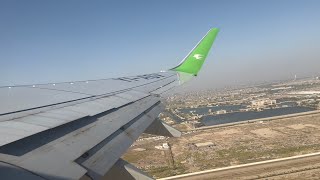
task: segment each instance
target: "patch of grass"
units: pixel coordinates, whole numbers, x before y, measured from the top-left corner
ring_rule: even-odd
[[[167,166],[161,167],[157,167],[151,168],[147,170],[146,171],[146,172],[154,177],[159,178],[160,178],[182,174],[186,173],[187,168],[185,167],[181,164],[176,164],[174,168]]]
[[[320,149],[320,145],[318,144],[314,144],[316,145],[309,145],[294,147],[287,147],[279,149],[274,149],[269,152],[271,153],[278,156],[282,157],[286,157],[295,155],[295,154],[308,151],[316,149]]]
[[[236,148],[231,148],[229,149],[216,151],[217,155],[218,155],[218,159],[222,159],[226,160],[230,162],[233,160],[238,160],[241,164],[246,163],[255,162],[259,160],[262,157],[269,156],[265,160],[269,159],[280,158],[286,157],[293,156],[300,153],[307,153],[310,151],[314,151],[314,149],[320,149],[320,144],[315,144],[317,145],[310,145],[295,147],[286,147],[275,149],[268,150],[264,151],[257,151],[249,150],[245,147],[241,146]]]
[[[138,152],[132,151],[130,153],[126,153],[123,157],[123,159],[131,163],[136,163],[145,156],[145,152],[141,151],[143,152],[140,152],[136,151]]]

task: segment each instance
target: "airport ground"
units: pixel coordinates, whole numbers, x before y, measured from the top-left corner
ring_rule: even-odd
[[[320,113],[281,118],[274,118],[270,121],[257,121],[253,123],[246,123],[236,124],[232,126],[224,126],[185,133],[181,138],[156,139],[146,139],[138,141],[130,148],[123,158],[156,178],[160,178],[182,174],[196,172],[206,170],[238,165],[294,156],[318,152],[320,152]],[[318,155],[314,161],[300,159],[302,160],[295,164],[304,164],[307,166],[296,166],[291,163],[283,166],[285,172],[295,167],[298,171],[288,171],[291,173],[280,174],[277,178],[284,179],[296,179],[300,177],[308,177],[308,179],[320,179],[319,168],[311,168],[320,166]],[[154,147],[166,142],[170,145],[170,149],[159,150]],[[274,172],[274,169],[262,168],[266,170],[262,172],[257,171],[256,175],[263,176],[269,172]],[[206,143],[211,145],[200,147],[195,146],[198,143]],[[276,179],[276,175],[271,179]]]

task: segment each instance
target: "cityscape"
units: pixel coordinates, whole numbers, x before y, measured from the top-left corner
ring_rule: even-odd
[[[165,99],[166,109],[158,117],[183,133],[181,138],[170,138],[162,136],[153,136],[144,133],[130,148],[124,156],[125,159],[156,178],[160,178],[199,171],[255,162],[315,152],[320,151],[320,144],[317,139],[320,135],[320,122],[314,120],[320,117],[320,81],[318,77],[295,79],[281,82],[238,88],[196,92],[171,95]],[[279,168],[276,172],[268,171],[260,172],[259,176],[268,177],[273,173],[279,174],[279,178],[289,170]],[[319,172],[316,168],[307,173],[311,176],[319,176]],[[297,171],[315,166],[310,162],[309,166],[297,167]],[[295,174],[294,178],[301,177]]]

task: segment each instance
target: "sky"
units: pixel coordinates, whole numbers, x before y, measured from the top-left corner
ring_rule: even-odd
[[[264,1],[260,0],[166,0],[156,1],[144,0],[127,1],[119,0],[115,1],[61,0],[52,1],[44,0],[0,0],[0,85],[10,85],[68,81],[108,78],[157,72],[171,68],[178,64],[206,33],[210,28],[217,27],[221,30],[198,77],[186,86],[189,89],[221,88],[227,86],[294,78],[294,74],[298,77],[320,75],[320,10],[320,1],[316,0],[268,0]]]

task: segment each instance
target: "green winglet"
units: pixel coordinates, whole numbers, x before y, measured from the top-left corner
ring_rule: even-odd
[[[211,28],[207,33],[200,41],[191,51],[178,66],[170,70],[192,74],[192,75],[197,76],[197,75],[201,68],[204,62],[213,43],[219,31],[219,29],[215,28]]]

